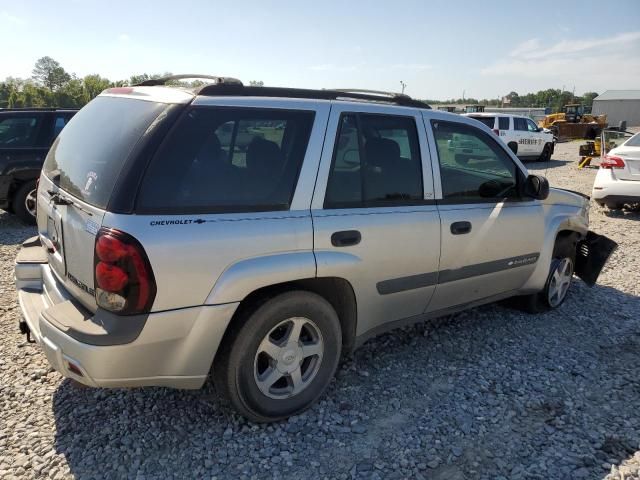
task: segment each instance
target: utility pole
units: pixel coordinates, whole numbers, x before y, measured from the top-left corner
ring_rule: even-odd
[[[400,83],[402,88],[401,92],[403,95],[406,87],[406,83],[401,80],[400,79]]]

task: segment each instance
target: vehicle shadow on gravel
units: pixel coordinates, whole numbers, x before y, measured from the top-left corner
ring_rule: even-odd
[[[612,468],[640,451],[640,298],[601,285],[590,289],[577,280],[573,291],[561,309],[534,317],[496,304],[395,331],[372,340],[342,361],[337,377],[319,404],[300,416],[274,425],[254,425],[235,415],[217,399],[211,386],[194,392],[165,389],[99,390],[77,387],[63,380],[54,395],[53,408],[56,424],[55,450],[64,455],[75,478],[113,477],[196,478],[216,475],[220,478],[280,477],[285,478],[427,478],[432,479],[511,478],[603,478]]]
[[[0,235],[0,245],[20,245],[28,238],[38,234],[35,226],[27,225],[15,216],[6,211],[0,210],[0,230],[2,230],[2,235]]]
[[[563,160],[551,159],[550,161],[542,162],[532,161],[524,162],[525,167],[529,170],[540,170],[544,169],[544,170],[556,168],[565,166],[567,164],[572,162],[567,160]]]
[[[630,210],[626,208],[622,210],[611,210],[605,209],[604,214],[608,217],[614,219],[628,220],[635,221],[640,221],[640,210]]]

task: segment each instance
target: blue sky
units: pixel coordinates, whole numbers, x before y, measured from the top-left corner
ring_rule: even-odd
[[[439,99],[462,96],[494,99],[513,90],[522,93],[548,88],[575,89],[576,93],[640,87],[640,0],[594,1],[547,0],[507,1],[402,1],[253,1],[184,0],[136,2],[80,0],[35,1],[0,0],[0,79],[9,76],[28,77],[37,58],[48,55],[59,61],[66,70],[81,76],[95,72],[116,80],[145,72],[203,73],[235,76],[244,81],[263,80],[266,85],[316,88],[345,87],[399,91],[401,79],[407,84],[407,93],[416,97]]]

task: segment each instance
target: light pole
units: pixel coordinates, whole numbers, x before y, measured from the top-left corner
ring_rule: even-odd
[[[401,92],[403,95],[406,87],[406,83],[401,80],[400,83],[402,88]]]

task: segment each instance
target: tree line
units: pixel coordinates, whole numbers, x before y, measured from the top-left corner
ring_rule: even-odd
[[[90,74],[81,78],[69,73],[53,58],[46,56],[36,60],[31,78],[25,79],[10,77],[0,82],[0,108],[56,107],[65,108],[81,108],[106,88],[134,85],[150,79],[154,79],[172,74],[168,72],[161,74],[143,74],[133,75],[127,79],[113,81],[98,74]],[[490,106],[531,107],[542,107],[549,108],[554,112],[559,111],[564,104],[579,103],[590,106],[598,93],[588,92],[581,96],[576,96],[571,92],[559,89],[548,89],[522,95],[513,91],[504,97],[506,103],[501,99],[485,99],[479,100],[474,98],[441,100],[424,100],[431,104],[476,104]],[[204,82],[196,80],[192,82],[176,81],[169,84],[190,87],[202,86]],[[263,81],[252,81],[248,83],[253,86],[264,86]]]
[[[592,105],[594,98],[598,96],[598,92],[587,92],[580,96],[576,96],[573,92],[559,89],[547,89],[536,92],[520,95],[514,91],[511,92],[503,98],[497,99],[484,99],[480,100],[475,98],[440,100],[426,100],[427,103],[434,104],[475,104],[496,107],[518,107],[533,108],[535,107],[548,108],[553,112],[559,112],[563,105],[574,103],[588,106]]]

